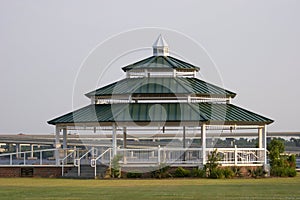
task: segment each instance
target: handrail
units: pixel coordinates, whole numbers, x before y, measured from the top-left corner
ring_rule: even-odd
[[[96,179],[97,173],[97,161],[102,157],[108,152],[110,152],[110,157],[109,161],[111,162],[111,148],[109,148],[106,150],[100,155],[96,158],[91,160],[91,167],[94,167],[94,175]]]
[[[86,156],[91,152],[94,151],[94,147],[92,147],[92,148],[80,157],[81,158],[75,159],[75,163],[74,164],[77,168],[78,166],[78,175],[79,177],[81,172],[80,169],[80,165],[81,159],[82,159]]]
[[[75,166],[78,166],[78,162],[79,164],[81,159],[82,159],[92,151],[95,149],[92,148],[84,154],[79,158],[75,160]]]
[[[60,159],[60,162],[62,166],[62,176],[64,176],[64,163],[66,159],[76,152],[75,149],[74,151],[70,153],[62,159]]]

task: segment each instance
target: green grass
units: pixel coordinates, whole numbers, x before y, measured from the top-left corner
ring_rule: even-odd
[[[0,199],[90,199],[122,199],[126,200],[143,199],[148,199],[152,200],[157,199],[300,199],[300,176],[293,178],[274,178],[252,179],[231,179],[223,180],[201,179],[190,179],[138,180],[83,180],[61,179],[22,178],[0,178]]]

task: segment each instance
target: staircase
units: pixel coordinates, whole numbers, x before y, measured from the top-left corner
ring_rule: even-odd
[[[91,165],[81,165],[80,168],[80,176],[78,176],[78,169],[77,167],[73,167],[68,171],[65,172],[63,178],[67,178],[84,179],[94,179],[95,177],[95,168],[90,166]],[[95,178],[103,178],[107,177],[108,170],[108,166],[104,165],[97,165],[97,177]]]

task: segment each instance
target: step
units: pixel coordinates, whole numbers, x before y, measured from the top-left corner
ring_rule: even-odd
[[[80,176],[78,176],[78,167],[72,167],[69,171],[65,172],[63,177],[66,178],[79,178],[86,179],[95,178],[95,168],[94,168],[89,165],[81,165],[80,168]],[[98,165],[97,168],[97,177],[101,177],[99,178],[105,177],[108,167],[104,165]]]

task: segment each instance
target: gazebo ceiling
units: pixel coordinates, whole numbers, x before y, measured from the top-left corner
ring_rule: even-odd
[[[244,125],[258,125],[269,124],[273,122],[273,120],[267,118],[231,104],[196,103],[162,103],[158,104],[152,103],[133,103],[129,104],[92,104],[47,122],[50,124],[56,125],[63,124],[75,124],[104,123],[120,122],[121,123],[129,122],[140,123],[159,123],[163,124],[174,123],[199,123],[227,125],[229,124]]]
[[[87,97],[98,96],[128,95],[134,96],[140,94],[161,94],[168,95],[172,94],[173,96],[180,95],[190,95],[212,97],[219,97],[226,98],[230,97],[233,98],[237,95],[230,91],[198,79],[196,78],[170,77],[145,77],[143,78],[126,78],[108,85],[86,94]]]

